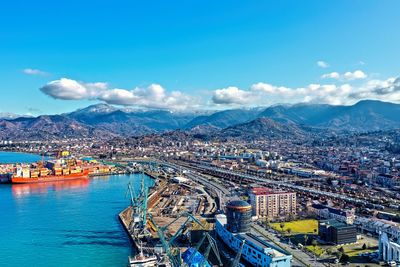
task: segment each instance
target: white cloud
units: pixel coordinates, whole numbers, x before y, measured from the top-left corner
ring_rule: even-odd
[[[320,60],[321,61],[317,61],[317,63],[318,67],[323,68],[328,68],[330,66],[327,62]]]
[[[395,102],[400,102],[400,78],[391,78],[384,80],[370,80],[360,84],[354,85],[349,83],[335,84],[310,84],[305,87],[301,87],[291,88],[283,86],[276,86],[266,83],[257,83],[252,85],[246,90],[235,87],[229,87],[225,89],[221,89],[215,90],[212,99],[214,104],[221,105],[249,105],[253,106],[268,105],[279,103],[287,103],[291,104],[304,102],[317,103],[324,103],[337,105],[342,104],[346,105],[355,103],[364,99],[371,99]]]
[[[361,70],[357,70],[353,72],[350,71],[346,72],[344,74],[340,74],[337,72],[333,72],[324,74],[320,77],[323,79],[328,79],[345,80],[349,81],[354,80],[366,79],[367,77],[367,75]]]
[[[26,74],[31,75],[45,76],[49,75],[49,73],[38,69],[27,68],[21,71]]]
[[[250,92],[242,90],[236,87],[230,87],[215,90],[213,95],[212,98],[213,103],[218,104],[243,104],[250,103],[252,100],[253,95]]]
[[[324,74],[320,77],[323,79],[338,79],[340,78],[340,74],[337,72],[333,72],[325,74]]]
[[[198,104],[195,99],[178,91],[174,91],[168,94],[165,89],[160,85],[156,84],[152,84],[145,88],[136,88],[132,90],[118,89],[112,89],[104,91],[101,95],[98,96],[98,99],[106,102],[110,104],[124,105],[128,106],[128,105],[152,108],[169,109],[173,109],[183,110],[194,106]]]
[[[367,78],[367,76],[364,72],[360,70],[357,70],[353,72],[347,72],[343,75],[345,79],[350,80],[363,79]]]
[[[358,99],[372,99],[393,102],[400,102],[400,78],[391,77],[385,80],[376,80],[376,79],[368,81],[364,86],[359,88],[355,90],[349,94],[349,98],[357,100]]]
[[[102,92],[106,90],[107,84],[98,82],[96,83],[84,83],[69,79],[65,78],[61,78],[60,80],[55,80],[48,83],[44,86],[40,88],[42,92],[56,99],[71,100],[92,99],[96,99]]]
[[[177,110],[181,110],[196,106],[197,104],[197,99],[184,94],[178,91],[174,91],[169,93],[160,85],[156,84],[152,84],[145,88],[136,88],[132,90],[122,89],[117,88],[109,89],[107,83],[100,82],[92,83],[87,83],[65,78],[49,82],[39,89],[44,93],[56,99],[69,100],[100,100],[110,104],[163,109]]]
[[[349,79],[342,77],[333,83],[312,83],[303,87],[279,86],[268,83],[260,82],[252,84],[249,88],[241,88],[233,86],[222,88],[212,91],[211,104],[222,108],[232,106],[263,106],[281,103],[295,104],[304,102],[313,103],[342,104],[346,105],[355,103],[364,99],[373,99],[400,103],[400,78],[374,79],[367,79],[363,81],[353,82],[355,77],[359,78],[363,76],[354,71]],[[107,83],[100,82],[94,83],[87,83],[65,78],[46,83],[40,90],[44,93],[56,99],[73,100],[98,100],[111,104],[173,110],[185,110],[201,107],[201,99],[177,91],[168,91],[159,84],[152,84],[146,87],[137,87],[132,89],[110,88]]]

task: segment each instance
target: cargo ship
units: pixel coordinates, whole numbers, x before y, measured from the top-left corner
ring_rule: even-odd
[[[10,182],[13,184],[37,183],[48,182],[52,182],[72,180],[79,179],[85,179],[89,177],[90,171],[89,166],[84,166],[82,160],[70,157],[64,157],[60,158],[46,161],[43,160],[39,162],[30,164],[22,164],[16,165],[11,177]]]
[[[55,158],[52,158],[45,160],[43,156],[42,160],[34,163],[14,163],[0,164],[0,183],[5,183],[20,184],[31,183],[54,182],[81,179],[85,179],[91,176],[109,175],[117,172],[116,165],[99,163],[94,159],[90,157],[77,158],[73,156],[67,151],[62,151],[57,154]]]
[[[72,173],[65,175],[49,175],[34,177],[18,177],[13,175],[11,178],[11,183],[15,184],[30,183],[52,182],[57,181],[61,181],[79,179],[85,179],[89,177],[89,170],[82,170],[81,172],[77,173]]]

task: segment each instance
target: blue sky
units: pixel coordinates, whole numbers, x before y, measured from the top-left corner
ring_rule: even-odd
[[[142,108],[228,108],[242,106],[267,105],[286,102],[290,103],[310,101],[337,104],[349,104],[360,99],[373,98],[396,102],[400,101],[397,78],[400,72],[400,36],[397,32],[400,22],[400,1],[340,1],[95,1],[72,1],[9,1],[0,3],[0,82],[1,98],[0,112],[29,113],[37,114],[66,112],[95,103],[104,102]],[[317,61],[324,61],[329,67],[324,68],[317,65]],[[382,87],[390,93],[377,94]]]

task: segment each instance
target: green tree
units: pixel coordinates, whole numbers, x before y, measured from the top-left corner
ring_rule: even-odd
[[[304,246],[308,245],[307,244],[308,239],[308,235],[304,235]]]
[[[283,222],[281,222],[280,225],[281,230],[283,233],[283,228],[285,227],[285,223]]]
[[[350,258],[349,255],[348,255],[344,253],[343,253],[340,259],[341,262],[347,262],[349,259]]]
[[[367,249],[367,245],[364,243],[362,246],[362,250],[363,250]]]
[[[345,248],[341,247],[337,250],[343,254],[344,253],[344,249]]]
[[[289,236],[290,235],[292,231],[292,229],[291,228],[287,228],[287,232]]]
[[[266,215],[265,220],[265,225],[268,229],[270,226],[270,222],[268,217]]]
[[[337,259],[340,260],[343,254],[342,252],[338,251],[337,250],[336,255]]]
[[[315,248],[318,244],[318,243],[314,238],[311,243],[314,248],[315,250]]]

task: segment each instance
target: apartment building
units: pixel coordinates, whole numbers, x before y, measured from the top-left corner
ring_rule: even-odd
[[[267,218],[272,219],[296,214],[296,193],[292,192],[279,191],[264,187],[255,187],[249,190],[249,196],[252,207],[253,216],[256,216],[260,218]]]
[[[355,215],[353,210],[345,210],[339,209],[324,205],[316,203],[315,203],[311,206],[310,211],[317,215],[318,217],[326,219],[335,219],[341,222],[348,224],[352,225],[355,219]]]

